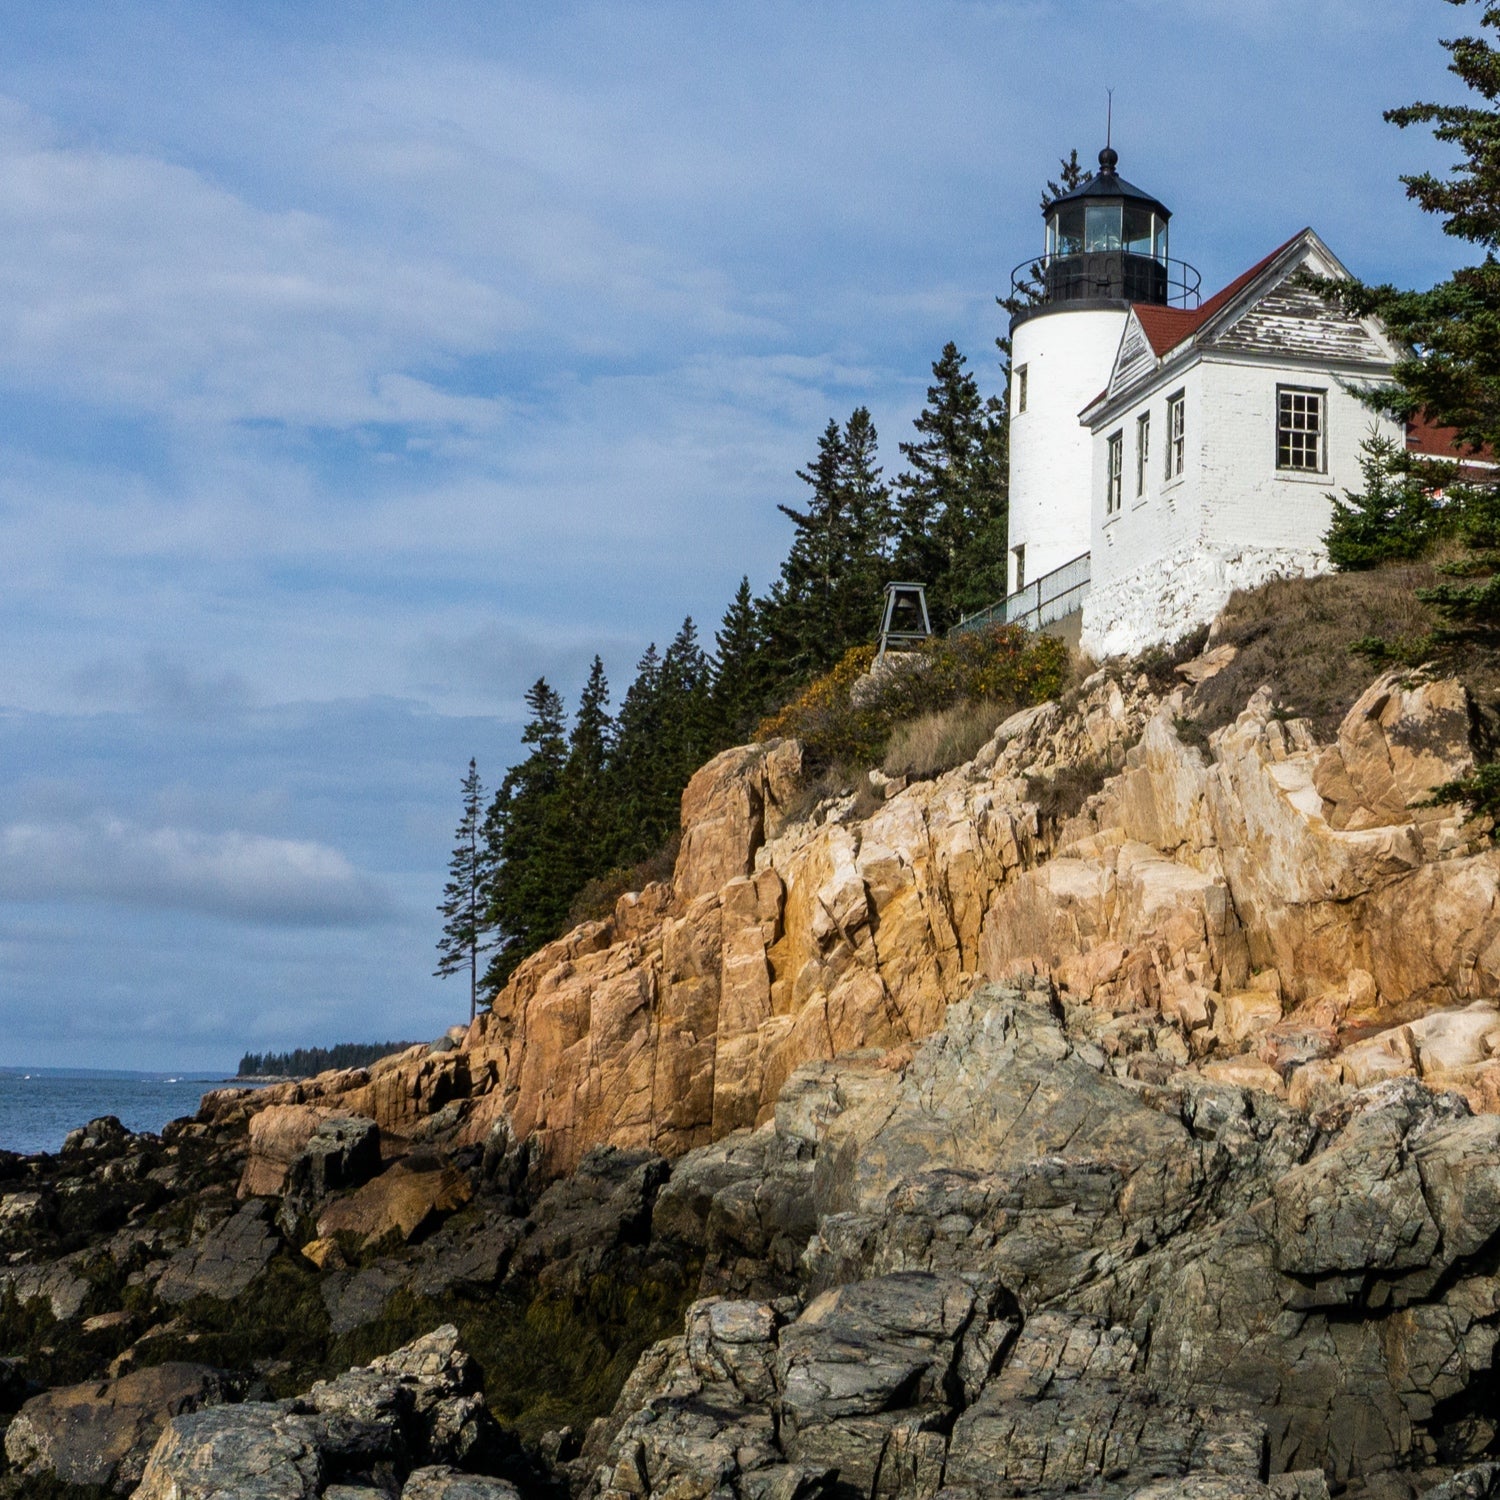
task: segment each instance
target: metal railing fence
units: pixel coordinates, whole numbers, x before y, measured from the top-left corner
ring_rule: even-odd
[[[1005,598],[971,615],[965,615],[953,629],[953,633],[976,630],[999,624],[1017,624],[1034,631],[1056,622],[1080,610],[1091,581],[1091,553],[1084,554],[1039,577]]]

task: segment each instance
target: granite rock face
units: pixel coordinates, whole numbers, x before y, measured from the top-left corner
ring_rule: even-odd
[[[544,1175],[568,1172],[595,1143],[675,1155],[771,1119],[782,1085],[801,1064],[862,1049],[910,1046],[939,1027],[949,1002],[975,980],[1038,973],[1111,1017],[1143,1016],[1180,1034],[1175,1064],[1319,1106],[1368,1080],[1368,1036],[1500,996],[1500,859],[1452,809],[1426,806],[1431,789],[1473,767],[1482,719],[1459,683],[1410,673],[1380,677],[1352,707],[1333,745],[1318,745],[1305,723],[1280,717],[1267,690],[1202,746],[1178,732],[1194,712],[1191,683],[1166,693],[1128,672],[1091,678],[1075,702],[1032,707],[1006,721],[972,763],[895,791],[869,817],[855,818],[853,797],[832,799],[792,822],[801,751],[791,742],[726,750],[696,775],[683,797],[684,839],[672,882],[621,899],[612,919],[587,923],[530,957],[455,1050],[435,1055],[421,1047],[366,1069],[206,1102],[205,1120],[249,1114],[252,1146],[243,1190],[279,1193],[292,1160],[332,1113],[367,1115],[391,1141],[479,1144],[499,1125],[530,1149]],[[1395,1041],[1397,1062],[1374,1065],[1461,1089],[1478,1111],[1500,1109],[1500,1062],[1483,1046],[1424,1052]],[[1104,784],[1090,797],[1066,792],[1092,766]]]
[[[716,1296],[694,1305],[684,1334],[646,1353],[611,1416],[594,1425],[580,1465],[592,1496],[803,1493],[975,1497],[1093,1493],[1252,1494],[1273,1477],[1283,1493],[1326,1493],[1323,1484],[1411,1496],[1444,1477],[1443,1463],[1482,1456],[1498,1434],[1486,1404],[1500,1324],[1500,1119],[1404,1077],[1354,1092],[1314,1119],[1269,1095],[1179,1072],[1168,1086],[1135,1080],[1089,1039],[1093,1016],[1044,988],[977,991],[906,1063],[810,1065],[793,1083],[776,1124],[683,1158],[657,1212],[702,1240],[729,1269],[767,1234],[740,1206],[747,1181],[775,1181],[804,1200],[787,1223],[814,1222],[787,1294],[763,1300]],[[794,1103],[810,1084],[819,1092],[807,1135]],[[758,1142],[758,1172],[739,1177],[731,1162]],[[743,1245],[727,1225],[750,1224]]]

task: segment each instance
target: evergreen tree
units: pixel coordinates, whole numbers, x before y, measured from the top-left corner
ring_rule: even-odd
[[[1344,491],[1342,496],[1331,496],[1335,506],[1331,524],[1324,537],[1330,561],[1342,571],[1366,570],[1387,561],[1417,558],[1451,521],[1449,511],[1434,501],[1426,473],[1415,474],[1404,447],[1376,430],[1362,442],[1360,464],[1364,485],[1362,492]]]
[[[500,989],[521,959],[561,932],[571,898],[565,809],[560,791],[567,750],[562,699],[542,677],[524,695],[532,716],[523,730],[522,743],[533,747],[527,758],[507,772],[485,818],[484,835],[491,866],[486,913],[499,938],[482,983],[490,995]]]
[[[1079,161],[1077,148],[1073,148],[1067,158],[1060,159],[1058,179],[1048,181],[1041,198],[1040,207],[1043,212],[1057,199],[1079,188],[1093,179],[1093,171],[1084,167]]]
[[[615,726],[608,711],[609,687],[602,661],[596,654],[582,693],[568,742],[567,755],[561,778],[561,807],[567,822],[566,846],[570,864],[566,881],[569,900],[591,879],[614,863],[619,830],[607,778]]]
[[[657,749],[661,734],[661,656],[652,642],[638,663],[635,677],[622,700],[609,779],[617,820],[615,844],[617,862],[625,866],[646,858],[657,846],[649,836],[657,801],[652,791],[659,768]]]
[[[877,460],[878,434],[867,408],[860,406],[850,415],[843,432],[844,462],[841,483],[849,519],[848,532],[850,541],[833,607],[832,626],[838,645],[829,662],[839,660],[850,647],[872,638],[876,630],[884,585],[888,582],[894,522],[890,491]]]
[[[1008,510],[1008,437],[1003,403],[995,397],[983,398],[957,347],[950,341],[933,367],[934,382],[927,391],[927,405],[914,423],[920,438],[900,445],[908,466],[896,484],[896,546],[894,571],[906,580],[927,583],[934,628],[944,629],[964,613],[993,602],[1005,593],[1005,553]]]
[[[478,958],[492,946],[492,928],[487,906],[487,891],[492,867],[490,853],[483,835],[484,791],[473,757],[461,786],[462,810],[449,867],[449,876],[438,911],[443,919],[435,977],[447,977],[467,969],[470,978],[471,1023],[477,1011],[479,987]]]
[[[1393,286],[1334,280],[1321,282],[1324,294],[1358,316],[1376,316],[1409,352],[1394,364],[1393,384],[1370,394],[1372,403],[1401,421],[1420,416],[1456,431],[1458,444],[1472,451],[1500,451],[1500,152],[1500,53],[1485,33],[1500,34],[1500,7],[1491,0],[1451,0],[1455,5],[1478,4],[1481,35],[1446,40],[1451,70],[1483,102],[1460,105],[1421,103],[1387,111],[1386,118],[1402,128],[1429,123],[1439,141],[1458,148],[1462,158],[1446,179],[1428,173],[1403,178],[1410,196],[1426,211],[1442,216],[1445,232],[1483,248],[1485,258],[1426,291],[1401,291]],[[1446,514],[1431,521],[1436,529],[1452,529],[1471,550],[1470,558],[1450,570],[1470,576],[1492,574],[1500,560],[1500,497],[1495,484],[1469,470],[1460,475],[1453,464],[1402,455],[1401,468]],[[1492,578],[1422,592],[1460,635],[1500,630],[1500,585]],[[1404,508],[1390,519],[1394,526],[1410,524]]]
[[[771,706],[778,666],[769,656],[762,609],[753,598],[747,576],[742,578],[733,599],[725,613],[715,639],[716,647],[710,694],[716,736],[722,744],[732,744],[749,734]]]

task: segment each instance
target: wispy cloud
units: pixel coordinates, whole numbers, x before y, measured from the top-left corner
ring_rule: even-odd
[[[210,834],[177,827],[141,827],[115,818],[76,823],[15,823],[0,829],[0,898],[15,901],[86,901],[188,912],[262,924],[307,927],[362,925],[390,918],[394,911],[390,895],[380,882],[363,875],[339,851],[312,841],[282,839],[235,831]]]

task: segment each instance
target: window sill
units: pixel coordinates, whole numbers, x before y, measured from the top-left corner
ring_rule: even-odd
[[[1275,480],[1303,484],[1315,484],[1326,486],[1330,483],[1329,474],[1325,471],[1306,471],[1277,468],[1274,472]]]
[[[1163,482],[1162,489],[1164,494],[1179,488],[1184,484],[1186,477],[1186,473],[1181,473]]]
[[[1149,503],[1150,495],[1144,495],[1132,501],[1131,507],[1132,511],[1141,509]]]

